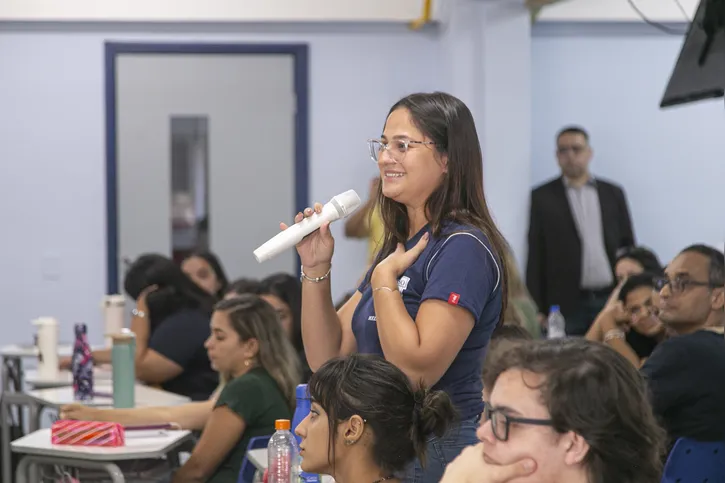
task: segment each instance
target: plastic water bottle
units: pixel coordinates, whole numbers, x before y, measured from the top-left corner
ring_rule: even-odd
[[[548,319],[548,339],[555,339],[562,338],[566,337],[565,324],[565,319],[561,313],[558,305],[555,305],[550,308]]]
[[[86,401],[93,398],[93,387],[94,383],[93,376],[93,361],[90,346],[87,339],[87,328],[86,324],[76,324],[74,328],[75,336],[75,341],[73,349],[71,368],[72,369],[73,381],[74,399],[80,401]]]
[[[292,422],[292,430],[296,429],[300,422],[306,418],[310,412],[311,406],[311,402],[307,384],[299,384],[296,389],[296,408]],[[300,470],[300,483],[320,483],[321,480],[319,475],[307,473]],[[301,438],[295,434],[295,436],[298,446],[301,442]]]
[[[272,436],[268,445],[268,483],[299,483],[299,450],[297,441],[290,430],[290,420],[286,419],[275,420],[275,427],[276,431]]]

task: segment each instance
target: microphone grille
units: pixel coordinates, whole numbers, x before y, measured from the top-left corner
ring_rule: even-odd
[[[333,204],[340,214],[342,216],[346,216],[359,207],[361,200],[357,193],[353,190],[349,190],[336,196],[332,200]]]

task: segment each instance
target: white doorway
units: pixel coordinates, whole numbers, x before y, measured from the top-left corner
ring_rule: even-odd
[[[106,45],[107,105],[108,293],[121,292],[126,262],[151,251],[179,259],[195,249],[209,249],[219,256],[230,277],[262,277],[274,272],[296,273],[299,267],[293,250],[261,265],[254,260],[251,252],[275,233],[279,221],[288,220],[307,203],[307,47],[303,45],[117,44]]]

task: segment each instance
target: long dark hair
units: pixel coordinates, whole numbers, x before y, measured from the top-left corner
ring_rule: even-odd
[[[216,294],[217,298],[222,298],[226,292],[229,282],[224,269],[217,255],[207,250],[200,250],[192,253],[185,258],[197,257],[201,258],[207,262],[217,278],[220,287]]]
[[[168,317],[185,308],[199,310],[210,315],[213,309],[216,298],[197,286],[181,269],[174,261],[162,255],[156,254],[144,254],[131,264],[124,279],[124,288],[128,295],[135,299],[149,286],[157,285],[158,289],[148,294],[147,301],[149,312],[148,317],[153,330]]]
[[[507,279],[506,254],[508,246],[503,236],[492,219],[485,198],[483,184],[482,153],[473,117],[467,106],[454,96],[441,92],[412,94],[396,102],[390,110],[388,116],[397,109],[406,109],[416,127],[433,142],[438,153],[448,157],[448,170],[439,186],[426,201],[425,211],[430,223],[432,235],[438,238],[445,222],[453,221],[477,228],[488,238],[500,267],[502,298],[500,321],[504,319],[507,303]],[[378,189],[377,198],[385,230],[381,248],[373,264],[373,268],[396,249],[398,243],[405,243],[409,236],[409,223],[406,206],[384,196],[380,185]]]
[[[289,308],[292,316],[293,326],[292,338],[291,342],[298,353],[302,353],[304,349],[302,338],[301,325],[301,284],[298,278],[285,273],[278,273],[270,276],[262,280],[257,293],[261,295],[274,295],[284,302]]]
[[[497,347],[487,360],[484,384],[492,388],[500,375],[509,370],[515,369],[543,376],[545,381],[533,387],[539,391],[542,404],[548,409],[554,430],[561,434],[571,431],[583,437],[590,447],[584,460],[591,483],[615,482],[624,483],[659,483],[661,474],[666,435],[655,419],[649,400],[645,380],[638,370],[625,358],[604,344],[578,339],[559,339],[539,341],[523,341]]]
[[[421,389],[414,391],[407,376],[393,364],[378,356],[354,354],[350,356],[331,359],[312,375],[308,386],[311,399],[321,406],[328,415],[329,424],[328,461],[334,467],[335,455],[334,448],[339,423],[355,415],[360,416],[370,427],[374,437],[371,450],[374,461],[383,471],[393,473],[402,470],[416,457],[425,463],[426,442],[431,433],[441,437],[458,415],[446,392]]]
[[[617,258],[615,262],[615,266],[620,260],[629,259],[639,263],[643,268],[644,272],[648,272],[657,276],[661,276],[664,272],[663,268],[655,253],[647,248],[642,246],[630,248],[622,252]]]

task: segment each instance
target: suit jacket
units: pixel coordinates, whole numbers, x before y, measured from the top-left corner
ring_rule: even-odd
[[[538,187],[532,191],[528,238],[528,259],[526,276],[528,288],[540,311],[546,315],[551,305],[559,305],[564,316],[576,310],[580,299],[582,260],[581,242],[562,178],[557,178]],[[613,270],[618,250],[633,246],[635,242],[630,216],[624,192],[621,187],[597,178],[596,183],[601,210],[605,248]]]

